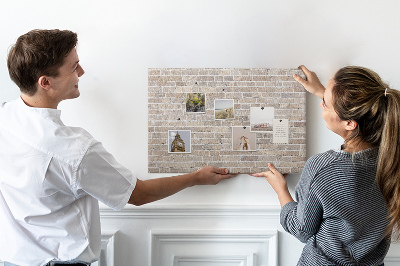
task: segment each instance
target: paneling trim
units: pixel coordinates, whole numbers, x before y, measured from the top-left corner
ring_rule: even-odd
[[[239,265],[254,266],[259,264],[273,266],[277,266],[278,242],[278,231],[250,230],[151,230],[151,266],[157,266],[172,265],[177,266],[179,262],[197,261],[198,262],[214,262],[209,265],[214,265],[218,262],[221,263],[228,260],[235,262]]]
[[[173,266],[190,265],[195,265],[200,263],[203,264],[207,263],[211,265],[218,265],[222,266],[225,264],[229,265],[233,265],[234,263],[239,266],[256,266],[256,254],[249,254],[251,255],[243,256],[214,256],[216,257],[211,256],[205,257],[206,256],[200,257],[177,256],[174,257]]]
[[[389,263],[389,266],[392,265],[400,265],[400,256],[396,257],[390,256],[386,257],[385,257],[384,261],[386,266],[387,263]]]
[[[112,230],[108,231],[102,231],[101,236],[101,252],[99,260],[94,263],[91,264],[94,266],[114,266],[115,250],[115,246],[114,248],[115,242],[115,236],[117,232],[117,231]]]
[[[127,218],[131,219],[138,218],[142,219],[145,218],[174,218],[197,217],[262,217],[279,218],[280,210],[280,206],[271,206],[239,205],[235,206],[229,205],[225,206],[219,205],[205,206],[193,205],[195,206],[181,205],[170,205],[166,206],[158,205],[147,205],[149,206],[135,207],[130,207],[117,211],[107,208],[101,208],[100,212],[101,218]]]

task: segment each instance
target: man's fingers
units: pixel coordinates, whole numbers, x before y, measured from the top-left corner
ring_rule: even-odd
[[[229,172],[229,170],[225,168],[217,168],[217,169],[216,173],[223,174],[228,174]]]
[[[224,179],[228,179],[234,177],[235,177],[239,174],[224,174],[220,176]]]
[[[228,179],[234,177],[235,177],[239,174],[234,173],[230,173],[228,169],[224,168],[214,168],[214,173],[215,173],[219,175],[220,175],[221,180],[224,179]]]
[[[212,173],[218,174],[225,175],[229,173],[229,170],[225,168],[221,168],[210,166],[208,166],[208,171]],[[204,169],[207,169],[207,167],[204,167]]]

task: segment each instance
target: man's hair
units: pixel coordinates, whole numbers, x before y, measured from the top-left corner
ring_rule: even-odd
[[[34,95],[37,90],[37,82],[40,76],[46,75],[47,76],[57,77],[59,69],[63,64],[65,58],[77,44],[77,34],[71,31],[54,29],[55,30],[33,30],[19,37],[16,42],[11,48],[8,54],[7,64],[9,72],[10,78],[14,81],[21,91],[29,95]]]

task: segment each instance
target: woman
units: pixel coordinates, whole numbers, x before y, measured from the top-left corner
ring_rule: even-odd
[[[320,82],[316,74],[301,66],[307,80],[294,74],[294,79],[304,86],[306,90],[321,98],[322,115],[329,129],[343,138],[345,143],[340,150],[332,150],[313,156],[307,161],[296,189],[296,202],[290,195],[284,176],[276,170],[272,164],[268,165],[270,171],[254,174],[252,176],[265,177],[277,194],[282,208],[280,217],[283,228],[306,244],[297,265],[382,265],[390,244],[391,233],[398,230],[400,223],[400,99],[400,93],[388,87],[374,71],[360,67],[347,67],[340,69],[328,83],[326,89]]]
[[[248,141],[248,138],[244,136],[242,136],[240,137],[239,150],[250,150],[250,145]]]

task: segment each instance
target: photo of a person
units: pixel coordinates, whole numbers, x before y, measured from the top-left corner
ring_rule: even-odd
[[[248,138],[245,136],[241,136],[240,139],[239,150],[249,150],[250,148],[250,143],[249,145]]]
[[[256,133],[250,132],[250,127],[246,127],[236,126],[237,127],[232,127],[232,150],[235,151],[256,151]]]

